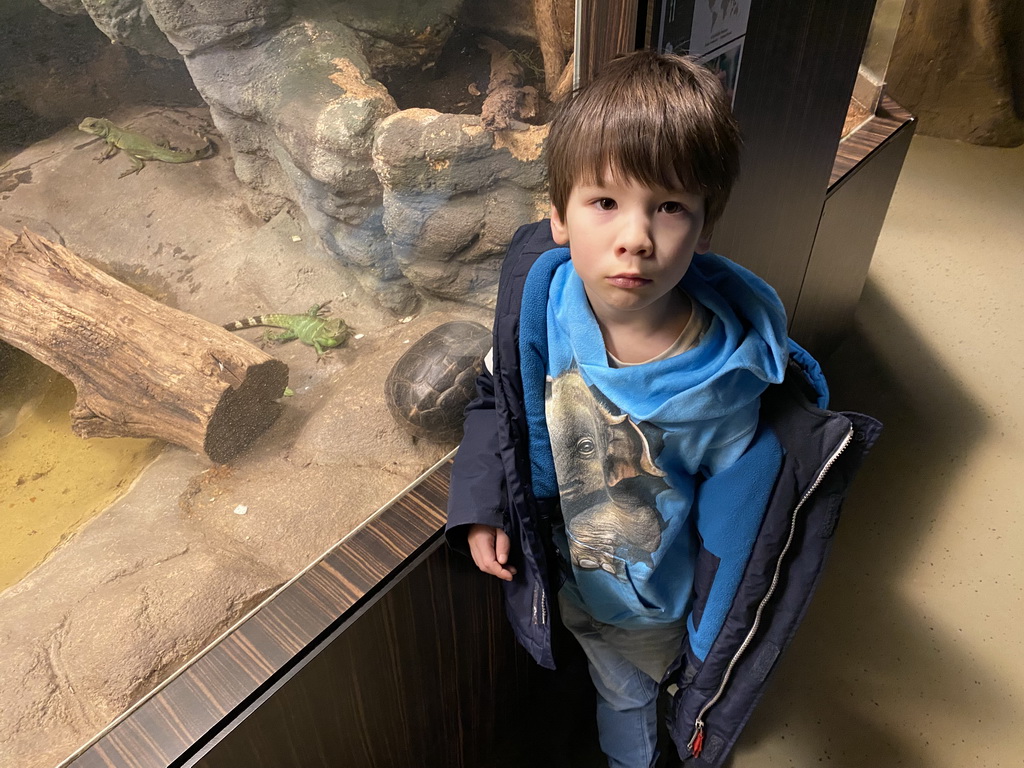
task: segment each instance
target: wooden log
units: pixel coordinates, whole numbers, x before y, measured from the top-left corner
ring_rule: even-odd
[[[149,298],[82,260],[66,248],[25,229],[20,235],[0,227],[0,337],[66,376],[75,386],[78,398],[71,412],[73,432],[82,437],[156,437],[207,455],[213,462],[227,462],[249,446],[279,415],[288,375],[287,365],[223,329]]]

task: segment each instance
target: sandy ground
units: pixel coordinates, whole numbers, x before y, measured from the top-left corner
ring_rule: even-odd
[[[25,226],[57,241],[148,295],[217,324],[260,312],[300,312],[324,300],[362,336],[318,363],[312,349],[296,342],[267,349],[288,364],[294,397],[287,399],[284,414],[247,453],[222,468],[182,448],[166,446],[127,493],[52,551],[41,565],[0,595],[0,766],[53,766],[196,653],[277,586],[296,574],[389,500],[454,446],[415,441],[391,419],[383,399],[382,382],[396,359],[424,332],[449,319],[466,318],[489,324],[489,312],[476,308],[432,304],[406,323],[388,314],[321,250],[302,222],[282,213],[268,223],[255,218],[245,209],[226,147],[211,159],[186,165],[149,164],[140,174],[117,179],[130,163],[122,156],[97,164],[102,147],[86,135],[69,128],[31,146],[0,167],[0,225],[15,229]],[[137,107],[108,116],[118,123],[155,130],[168,121],[203,132],[212,128],[204,110]],[[259,330],[242,332],[256,342]]]

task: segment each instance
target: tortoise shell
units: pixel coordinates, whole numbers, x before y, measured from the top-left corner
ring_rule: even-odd
[[[465,408],[475,395],[475,380],[483,369],[483,361],[491,345],[491,331],[481,324],[470,321],[451,321],[433,328],[415,343],[396,361],[385,381],[385,397],[389,410],[398,423],[414,436],[437,442],[456,442],[461,439]]]

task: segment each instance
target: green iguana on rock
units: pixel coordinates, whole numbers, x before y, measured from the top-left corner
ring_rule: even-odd
[[[282,333],[275,334],[267,330],[264,334],[264,340],[282,342],[296,339],[315,348],[318,360],[323,357],[327,349],[343,345],[353,333],[351,329],[341,318],[328,318],[322,316],[329,301],[322,304],[314,305],[304,314],[267,314],[251,317],[225,324],[224,328],[231,331],[254,327],[270,327],[283,329]]]
[[[205,146],[195,151],[176,150],[165,144],[157,144],[143,135],[118,127],[108,119],[87,117],[78,126],[79,130],[105,139],[107,147],[99,159],[101,162],[111,157],[119,151],[123,151],[132,162],[132,167],[120,174],[118,178],[139,173],[145,165],[145,161],[159,161],[169,163],[186,163],[210,157],[214,151],[214,144],[207,138]]]

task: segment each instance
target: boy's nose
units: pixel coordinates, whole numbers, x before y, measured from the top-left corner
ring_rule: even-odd
[[[653,253],[653,242],[650,229],[650,222],[644,216],[635,216],[625,223],[620,233],[616,251],[618,255],[632,255],[647,257]]]

